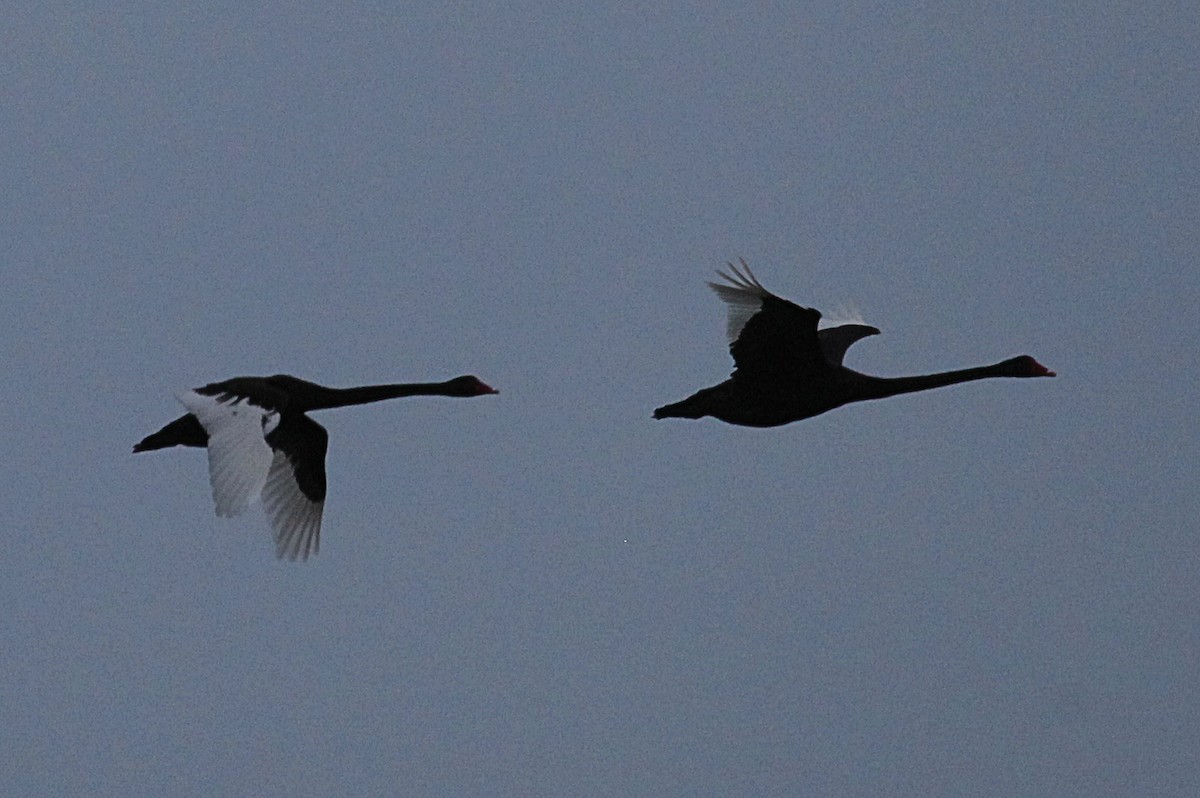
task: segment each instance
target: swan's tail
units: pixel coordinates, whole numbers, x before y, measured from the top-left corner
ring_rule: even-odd
[[[690,398],[671,404],[665,405],[654,410],[653,418],[657,419],[670,418],[680,418],[697,419],[702,417],[707,414],[702,409],[695,406],[696,404]]]
[[[186,414],[168,424],[158,431],[144,438],[133,447],[134,453],[167,448],[177,446],[207,447],[208,435],[195,416]]]

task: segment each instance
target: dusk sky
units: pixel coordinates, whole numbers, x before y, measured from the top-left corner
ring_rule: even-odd
[[[119,2],[95,6],[40,2],[5,11],[0,29],[0,238],[6,541],[0,563],[0,791],[6,796],[1200,796],[1200,445],[1197,433],[1200,264],[1200,7],[1182,3],[1015,3],[554,4],[150,4]],[[176,392],[235,376],[281,373],[337,387],[479,375],[500,396],[408,399],[313,414],[330,432],[321,554],[304,563],[279,562],[260,506],[233,520],[215,517],[204,452],[190,448],[131,455],[131,445],[182,413]],[[853,406],[773,430],[651,417],[652,410],[729,376],[724,306],[704,283],[739,256],[775,294],[882,330],[849,350],[847,366],[883,377],[963,368],[1028,353],[1059,373],[1055,380],[993,380]]]

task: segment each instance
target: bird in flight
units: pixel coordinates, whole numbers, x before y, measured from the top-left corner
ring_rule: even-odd
[[[740,268],[728,263],[731,274],[717,270],[726,283],[708,283],[729,308],[728,332],[735,368],[729,380],[701,390],[684,400],[655,409],[654,419],[673,417],[695,419],[710,416],[731,424],[758,427],[773,427],[815,416],[849,403],[877,399],[982,379],[1001,377],[1052,377],[1056,375],[1027,354],[990,365],[926,375],[886,378],[865,375],[845,367],[842,362],[848,346],[865,337],[878,334],[880,330],[866,325],[850,324],[818,330],[819,312],[781,298],[763,288],[742,259]]]
[[[323,507],[326,494],[325,458],[328,440],[327,430],[307,416],[307,412],[420,395],[468,397],[499,393],[473,376],[462,376],[444,382],[378,385],[339,389],[329,388],[288,375],[264,377],[237,377],[180,393],[177,398],[189,411],[133,446],[134,453],[180,446],[207,447],[211,487],[218,517],[237,516],[261,495],[273,532],[278,558],[303,559],[318,552]]]

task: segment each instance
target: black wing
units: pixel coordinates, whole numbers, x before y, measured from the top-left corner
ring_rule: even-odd
[[[319,536],[327,485],[325,467],[328,438],[327,432],[321,425],[304,415],[297,414],[284,417],[276,428],[265,437],[275,453],[268,478],[262,494],[265,508],[271,523],[277,549],[277,556],[292,559],[305,559],[319,550]]]
[[[751,273],[745,261],[741,261],[741,269],[729,263],[733,275],[717,271],[729,284],[708,283],[721,299],[730,305],[728,332],[732,340],[730,350],[735,362],[734,378],[771,381],[794,380],[827,372],[832,368],[824,356],[817,335],[817,324],[822,315],[814,309],[799,306],[767,291]]]
[[[828,362],[833,365],[842,365],[846,351],[852,344],[865,337],[879,334],[880,330],[871,326],[859,324],[847,324],[839,326],[822,329],[818,331],[818,338],[823,354]]]
[[[287,392],[273,382],[273,378],[253,377],[237,377],[209,384],[193,390],[198,394],[215,397],[220,402],[243,400],[258,407],[270,410],[281,411],[286,409],[289,404]]]

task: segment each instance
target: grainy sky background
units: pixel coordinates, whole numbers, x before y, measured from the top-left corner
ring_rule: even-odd
[[[28,4],[5,11],[0,29],[0,200],[5,542],[0,564],[0,786],[5,795],[838,796],[1193,796],[1200,793],[1197,383],[1200,189],[1200,10],[1188,3],[1001,4],[891,3],[488,4],[442,2],[299,9],[287,4]],[[331,436],[324,547],[307,565],[276,562],[260,508],[233,522],[214,518],[203,452],[128,453],[131,444],[182,412],[173,392],[235,375],[279,372],[339,386],[477,374],[503,391],[498,398],[401,401],[318,414]],[[965,367],[1028,352],[1059,372],[1058,380],[988,382],[852,407],[774,431],[650,419],[651,409],[727,376],[723,307],[704,285],[716,266],[742,255],[775,293],[830,311],[845,305],[885,332],[854,347],[847,364],[882,376]]]

